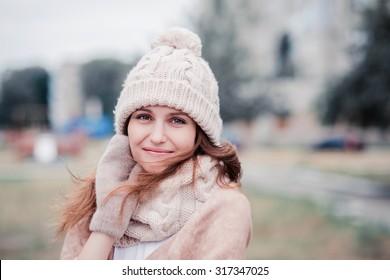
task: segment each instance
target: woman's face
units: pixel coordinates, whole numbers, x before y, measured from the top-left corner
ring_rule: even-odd
[[[147,106],[136,111],[131,115],[128,127],[128,137],[131,150],[134,159],[148,172],[156,173],[161,171],[166,167],[161,161],[175,157],[191,151],[194,147],[196,134],[196,123],[186,114],[181,111],[169,107],[159,106]]]

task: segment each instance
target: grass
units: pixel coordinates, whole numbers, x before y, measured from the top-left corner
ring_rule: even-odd
[[[390,233],[388,229],[368,224],[356,225],[353,220],[333,216],[330,210],[320,206],[309,200],[303,199],[291,198],[259,193],[249,193],[248,196],[252,206],[253,234],[247,257],[251,259],[355,259],[390,259]]]
[[[59,259],[62,240],[55,240],[54,234],[57,212],[53,209],[58,203],[62,196],[72,185],[71,179],[68,168],[80,177],[87,174],[95,167],[101,148],[106,142],[90,141],[88,148],[79,157],[67,158],[53,164],[39,164],[30,159],[24,160],[17,159],[10,149],[0,149],[0,188],[1,192],[0,203],[0,259]]]
[[[60,241],[54,241],[54,237],[52,227],[54,220],[54,214],[50,207],[54,202],[53,198],[57,195],[57,190],[54,185],[59,182],[52,180],[47,180],[43,181],[7,182],[1,182],[1,208],[0,219],[1,223],[0,234],[0,259],[57,259],[59,255],[60,245]]]

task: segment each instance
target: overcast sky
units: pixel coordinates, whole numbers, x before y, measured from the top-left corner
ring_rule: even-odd
[[[80,62],[99,57],[111,57],[130,60],[134,54],[148,50],[150,42],[155,35],[170,26],[177,25],[192,27],[188,16],[197,10],[193,0],[38,0],[0,0],[0,72],[8,68],[18,68],[33,65],[40,65],[50,68],[57,67],[66,61]]]

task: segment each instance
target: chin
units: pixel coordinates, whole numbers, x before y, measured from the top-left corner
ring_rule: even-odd
[[[152,164],[144,164],[142,167],[146,172],[151,173],[156,173],[154,174],[161,173],[167,166],[156,163]]]

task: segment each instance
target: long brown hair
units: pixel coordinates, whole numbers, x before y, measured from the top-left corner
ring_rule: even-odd
[[[138,193],[143,200],[165,179],[180,171],[181,167],[189,160],[193,160],[196,169],[198,155],[208,155],[220,163],[217,166],[217,183],[222,187],[240,187],[240,181],[242,174],[241,166],[236,149],[230,142],[225,142],[220,145],[214,145],[198,125],[197,130],[194,148],[191,152],[176,158],[168,162],[168,167],[158,174],[143,172],[139,173],[139,180],[134,184],[129,185],[128,183],[124,182],[118,185],[118,190],[127,192],[126,198],[134,193]],[[61,208],[59,222],[56,232],[58,237],[62,236],[82,219],[91,219],[96,207],[95,181],[96,177],[95,172],[89,177],[84,179],[76,178],[77,185],[65,199],[64,203]]]

